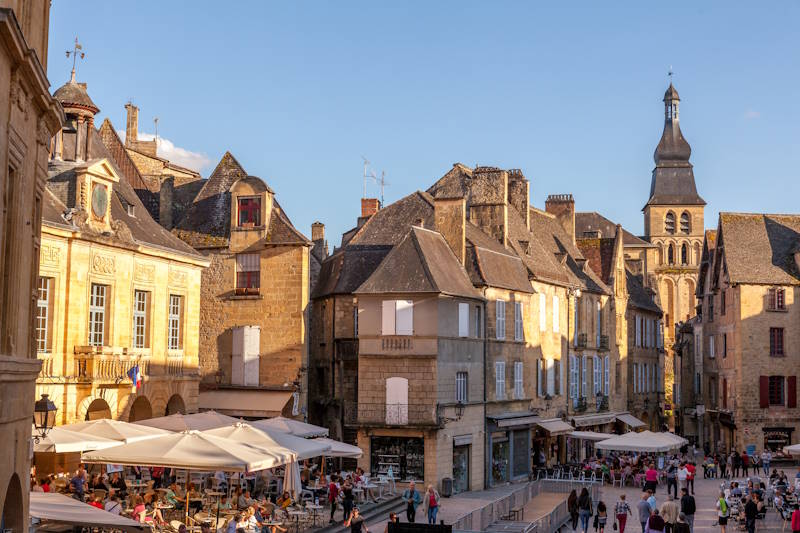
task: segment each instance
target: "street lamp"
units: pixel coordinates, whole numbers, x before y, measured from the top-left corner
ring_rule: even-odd
[[[45,438],[48,432],[53,428],[55,424],[57,408],[54,403],[50,400],[48,394],[42,394],[40,399],[35,402],[34,413],[33,419],[35,428],[39,433],[33,437],[37,444],[41,439]]]
[[[463,402],[459,400],[455,408],[455,412],[457,419],[461,419],[463,416],[465,408],[465,406]]]

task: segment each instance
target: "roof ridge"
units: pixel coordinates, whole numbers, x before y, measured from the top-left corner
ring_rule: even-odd
[[[416,234],[416,230],[424,230],[425,228],[415,226],[411,226],[409,233],[412,237],[412,242],[414,246],[425,273],[428,283],[434,288],[436,292],[442,292],[432,273],[428,264],[427,259],[423,251]]]

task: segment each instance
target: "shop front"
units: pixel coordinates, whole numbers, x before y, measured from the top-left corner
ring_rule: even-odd
[[[537,418],[532,412],[515,412],[488,416],[487,450],[488,460],[490,467],[488,474],[488,485],[494,486],[526,478],[531,471],[531,428]]]
[[[792,444],[792,434],[795,428],[791,427],[764,427],[763,432],[763,450],[769,450],[773,453],[782,456],[784,455],[783,448]]]
[[[464,437],[455,437],[453,440],[453,465],[452,469],[453,489],[454,494],[467,491],[469,490],[471,473],[470,469],[471,463],[470,459],[472,451],[472,436],[466,436]]]
[[[424,480],[424,437],[372,436],[370,440],[370,471],[374,476],[391,474],[396,479],[403,482],[414,481],[420,482]]]

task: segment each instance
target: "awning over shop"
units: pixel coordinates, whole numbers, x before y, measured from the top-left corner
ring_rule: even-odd
[[[568,436],[571,438],[592,441],[600,441],[605,440],[611,438],[615,436],[614,434],[586,431],[574,431]]]
[[[138,533],[144,530],[146,526],[128,518],[116,515],[89,505],[58,493],[30,492],[30,516],[37,519],[91,529],[120,530],[132,533]]]
[[[258,417],[263,418],[279,416],[288,402],[292,395],[292,391],[276,390],[266,390],[254,388],[250,389],[243,388],[241,389],[220,389],[201,391],[198,400],[198,406],[200,410],[213,410],[226,415],[238,417]]]
[[[571,418],[576,427],[583,427],[607,424],[616,421],[618,414],[616,413],[598,413],[594,414],[575,416]]]
[[[531,411],[520,411],[516,412],[509,412],[487,415],[487,418],[494,420],[498,428],[506,428],[524,426],[529,426],[537,423],[542,420],[539,415]]]
[[[551,435],[559,435],[572,433],[574,429],[571,425],[558,418],[553,419],[539,420],[535,424],[546,430]]]
[[[646,426],[646,423],[640,420],[634,416],[629,413],[618,413],[615,418],[620,421],[624,423],[632,428],[637,428]]]

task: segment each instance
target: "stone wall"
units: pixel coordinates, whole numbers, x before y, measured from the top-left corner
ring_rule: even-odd
[[[224,382],[229,383],[231,374],[232,328],[247,325],[260,326],[260,358],[259,380],[262,385],[281,385],[305,378],[301,371],[306,365],[306,316],[308,301],[308,249],[303,246],[274,246],[261,251],[261,286],[259,295],[235,296],[235,255],[222,251],[210,251],[207,256],[213,264],[203,272],[200,323],[200,344],[203,348],[200,360],[200,372],[204,382],[213,383],[218,370],[222,369],[225,374]]]

